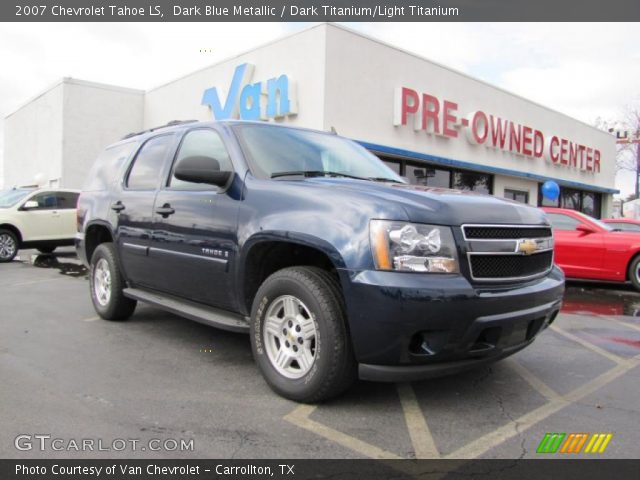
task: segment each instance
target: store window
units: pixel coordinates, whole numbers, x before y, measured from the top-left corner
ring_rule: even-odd
[[[394,172],[399,175],[401,175],[401,163],[398,161],[393,161],[383,160],[383,163],[388,167]]]
[[[529,191],[523,191],[512,189],[504,189],[504,198],[526,204],[528,204],[529,200]]]
[[[454,189],[489,194],[491,193],[491,184],[492,177],[489,175],[472,172],[458,171],[454,171],[452,174],[452,178],[451,187]]]
[[[408,163],[407,161],[406,168],[406,176],[412,184],[445,188],[449,188],[451,173],[447,170],[437,169],[430,166]]]
[[[600,193],[581,190],[564,187],[560,187],[560,194],[558,199],[552,201],[543,196],[541,189],[542,184],[540,184],[538,198],[539,206],[552,207],[558,207],[576,210],[586,214],[594,218],[601,218],[601,195]]]

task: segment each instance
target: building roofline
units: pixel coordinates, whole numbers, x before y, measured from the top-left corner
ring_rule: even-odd
[[[39,93],[23,102],[16,108],[4,117],[5,120],[48,93],[59,86],[63,84],[84,86],[106,90],[117,91],[117,92],[143,95],[146,92],[143,90],[135,89],[97,82],[83,80],[70,77],[62,77]]]

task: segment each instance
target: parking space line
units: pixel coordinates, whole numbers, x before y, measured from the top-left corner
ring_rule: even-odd
[[[519,375],[534,389],[548,400],[557,400],[560,396],[559,394],[545,383],[538,377],[525,367],[514,359],[510,357],[506,362],[512,370],[513,370]]]
[[[81,321],[87,322],[91,322],[99,320],[100,317],[96,316],[91,317],[87,318],[86,318]]]
[[[601,316],[607,320],[611,321],[620,325],[624,327],[640,331],[640,325],[636,325],[631,323],[626,322],[617,318],[610,316]]]
[[[618,364],[623,364],[626,360],[619,356],[609,352],[579,337],[560,328],[555,325],[551,325],[549,328],[555,332],[574,342],[579,344],[588,349],[596,353],[609,359]]]
[[[359,439],[334,429],[323,424],[310,419],[309,417],[317,407],[308,405],[301,405],[285,416],[285,420],[295,425],[327,439],[342,446],[369,458],[394,460],[403,458],[395,454],[365,442]]]
[[[398,392],[402,409],[407,427],[414,450],[416,459],[429,459],[440,458],[440,454],[435,443],[412,386],[410,384],[405,383],[396,385]]]
[[[572,404],[595,392],[626,373],[640,364],[640,356],[636,356],[619,364],[582,386],[544,405],[493,431],[446,455],[445,458],[452,459],[460,459],[477,458],[491,449],[520,434],[563,408]]]
[[[17,283],[8,283],[1,285],[0,284],[0,288],[12,287],[18,287],[36,284],[54,281],[59,279],[59,277],[54,277],[56,278],[43,279]]]

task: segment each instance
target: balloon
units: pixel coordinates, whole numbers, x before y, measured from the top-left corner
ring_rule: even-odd
[[[560,188],[558,184],[554,181],[547,181],[542,184],[541,190],[544,197],[549,200],[553,201],[557,200],[560,194]]]

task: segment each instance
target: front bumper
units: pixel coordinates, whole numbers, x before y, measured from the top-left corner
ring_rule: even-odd
[[[532,343],[536,336],[554,320],[560,308],[564,287],[564,275],[555,267],[547,276],[529,282],[505,286],[474,286],[462,275],[430,275],[399,272],[366,271],[356,272],[345,270],[340,271],[346,301],[350,331],[361,379],[381,381],[408,381],[449,374],[498,360],[514,353]]]

